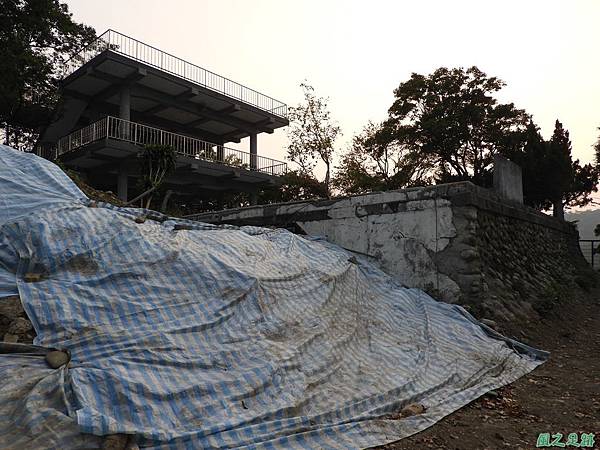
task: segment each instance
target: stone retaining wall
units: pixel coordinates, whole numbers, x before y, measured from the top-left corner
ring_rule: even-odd
[[[573,226],[514,202],[503,199],[492,192],[467,182],[377,193],[330,200],[266,205],[196,215],[191,218],[205,222],[285,227],[296,232],[317,235],[370,259],[407,286],[425,289],[438,299],[468,306],[479,316],[499,318],[506,321],[533,318],[577,287],[578,278],[588,267],[579,249],[577,231]]]

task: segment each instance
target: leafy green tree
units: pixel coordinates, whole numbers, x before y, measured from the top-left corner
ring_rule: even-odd
[[[289,171],[281,177],[281,185],[276,189],[263,190],[259,196],[259,203],[267,203],[284,202],[327,198],[328,192],[324,183],[318,180],[310,174],[299,170],[295,171]]]
[[[414,74],[394,91],[395,100],[389,111],[389,118],[380,125],[369,124],[354,140],[351,147],[342,157],[335,179],[335,186],[346,194],[359,193],[435,183],[467,180],[486,187],[492,185],[492,163],[495,154],[502,154],[522,166],[525,203],[539,209],[553,209],[555,216],[563,218],[564,206],[582,206],[589,203],[598,183],[598,165],[583,165],[577,160],[572,160],[569,134],[558,121],[551,140],[546,142],[526,112],[516,108],[512,103],[500,104],[493,96],[505,85],[501,80],[487,75],[475,67],[450,69],[441,68],[429,75]],[[596,148],[598,161],[600,157],[600,138]]]
[[[141,182],[144,193],[136,199],[132,200],[130,203],[142,197],[146,197],[146,201],[145,208],[150,208],[152,200],[157,191],[163,184],[166,178],[175,170],[176,160],[176,154],[171,146],[159,145],[146,145],[141,156]]]
[[[390,142],[405,148],[410,166],[417,164],[422,184],[432,180],[439,182],[470,180],[477,184],[487,186],[491,185],[491,170],[494,154],[503,153],[520,143],[529,119],[527,114],[510,103],[501,104],[493,97],[505,84],[496,77],[489,77],[476,67],[450,69],[441,67],[429,75],[412,74],[409,80],[400,84],[394,92],[395,100],[389,110],[389,116],[383,126]]]
[[[66,4],[55,0],[3,0],[0,4],[0,53],[2,64],[0,80],[0,122],[2,126],[3,142],[16,148],[23,149],[31,146],[37,137],[37,131],[48,123],[58,98],[58,90],[57,83],[60,78],[61,63],[76,53],[78,49],[94,39],[96,34],[93,28],[74,22]]]
[[[289,108],[290,127],[288,129],[288,158],[299,165],[300,171],[304,176],[315,178],[314,171],[316,164],[319,160],[325,165],[325,175],[323,183],[325,185],[327,197],[330,197],[331,169],[335,142],[340,133],[340,127],[332,120],[328,105],[328,99],[316,96],[313,87],[306,83],[299,84],[303,90],[304,98],[304,103]]]
[[[412,159],[414,155],[407,151],[406,147],[397,144],[395,140],[389,138],[387,133],[389,129],[384,127],[380,124],[369,122],[360,134],[354,136],[351,146],[342,157],[333,180],[333,185],[339,190],[347,194],[357,194],[369,192],[396,189],[412,185],[417,181],[422,184],[426,178],[426,174],[420,171],[421,167],[419,161]]]

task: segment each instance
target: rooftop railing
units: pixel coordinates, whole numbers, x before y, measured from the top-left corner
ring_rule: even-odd
[[[62,138],[58,141],[53,157],[57,157],[96,141],[107,138],[129,142],[138,145],[164,145],[171,146],[176,153],[199,160],[204,160],[276,176],[284,175],[287,171],[287,163],[262,156],[252,154],[187,136],[166,131],[145,125],[108,116]]]
[[[130,37],[109,29],[71,58],[64,63],[62,73],[64,78],[69,75],[96,56],[104,51],[109,50],[135,60],[154,67],[192,82],[214,91],[221,93],[283,118],[287,118],[287,105],[279,101],[219,75]]]

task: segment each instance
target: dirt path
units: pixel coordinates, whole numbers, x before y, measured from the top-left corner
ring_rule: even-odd
[[[525,330],[514,334],[521,341],[551,352],[551,357],[547,362],[525,377],[493,394],[484,396],[444,419],[432,427],[411,437],[380,448],[388,450],[429,449],[458,449],[462,450],[499,449],[535,449],[539,433],[563,433],[562,443],[566,443],[568,433],[592,433],[596,435],[594,448],[600,449],[600,291],[595,291],[588,299],[563,305],[540,322],[530,324]]]

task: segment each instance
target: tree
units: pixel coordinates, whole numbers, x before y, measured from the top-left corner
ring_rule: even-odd
[[[592,201],[591,193],[596,192],[599,179],[599,168],[591,164],[581,165],[579,160],[572,160],[572,148],[568,130],[564,129],[562,123],[556,120],[553,134],[549,144],[549,169],[546,175],[553,187],[549,191],[551,195],[554,216],[564,219],[564,207],[569,206],[584,206]]]
[[[337,168],[333,183],[336,188],[347,194],[357,194],[369,192],[396,189],[412,185],[417,179],[421,184],[426,178],[426,174],[419,171],[420,167],[417,161],[412,159],[413,155],[408,152],[404,146],[399,145],[386,134],[389,130],[382,125],[369,122],[362,132],[354,137],[351,145],[347,152],[342,156],[340,164]]]
[[[546,169],[545,165],[547,154],[547,144],[541,135],[539,128],[533,121],[530,121],[523,136],[523,141],[521,146],[517,146],[506,151],[504,155],[521,167],[522,171],[523,189],[524,203],[537,209],[542,209],[548,206],[548,198],[545,183],[546,178],[545,173]]]
[[[389,140],[406,149],[410,165],[417,163],[419,172],[425,176],[424,182],[430,179],[440,182],[467,180],[486,186],[491,185],[491,168],[494,154],[503,153],[519,143],[529,119],[528,114],[511,104],[499,104],[493,95],[503,87],[504,83],[496,77],[489,77],[476,67],[447,69],[442,67],[429,75],[412,74],[409,80],[400,84],[394,92],[395,100],[389,110],[389,117],[382,125]]]
[[[331,118],[327,98],[317,97],[314,92],[314,88],[306,83],[299,84],[303,90],[304,98],[304,103],[290,108],[289,113],[290,126],[288,130],[288,158],[299,165],[303,178],[310,177],[315,178],[314,171],[317,161],[320,160],[325,166],[325,172],[324,183],[327,197],[330,197],[331,171],[332,159],[334,152],[334,143],[340,133],[340,128]]]
[[[563,196],[568,191],[574,177],[574,170],[571,158],[571,153],[572,149],[568,131],[564,129],[560,122],[556,119],[554,133],[549,141],[546,168],[549,172],[547,177],[553,181],[550,185],[546,186],[548,198],[553,203],[553,216],[564,219]]]
[[[263,190],[260,194],[260,203],[268,203],[307,200],[322,198],[327,198],[328,192],[324,183],[319,181],[313,176],[302,171],[289,171],[281,177],[281,185],[275,190],[271,189],[267,190]]]
[[[379,125],[370,124],[355,138],[349,151],[343,155],[335,180],[336,187],[349,194],[444,182],[468,180],[485,187],[491,186],[493,156],[500,153],[522,166],[525,203],[539,209],[553,208],[556,217],[563,217],[564,206],[583,206],[591,201],[590,193],[597,191],[599,165],[581,165],[578,160],[572,161],[569,134],[558,121],[552,139],[546,142],[528,114],[509,103],[499,104],[493,95],[505,85],[499,78],[489,77],[475,66],[468,69],[457,68],[453,69],[441,68],[429,75],[414,74],[394,91],[395,100],[388,112],[388,119]],[[598,162],[600,158],[600,138],[596,148]]]
[[[545,141],[542,137],[537,126],[530,122],[524,135],[523,145],[511,149],[505,155],[522,167],[524,202],[537,209],[553,209],[553,214],[559,218],[564,218],[564,208],[571,206],[584,206],[592,201],[591,193],[597,191],[598,177],[598,167],[590,164],[583,165],[577,160],[572,160],[572,149],[568,131],[563,126],[557,119],[552,137],[549,141]]]
[[[167,176],[175,170],[176,158],[175,152],[171,146],[159,145],[146,145],[141,156],[141,181],[144,192],[139,198],[143,196],[147,196],[145,208],[149,208],[155,193],[163,184]]]
[[[57,83],[60,78],[61,63],[76,53],[79,48],[96,38],[95,29],[73,21],[67,5],[56,0],[4,0],[0,9],[0,21],[3,25],[0,29],[0,61],[2,61],[2,73],[0,77],[0,121],[5,144],[21,149],[30,146],[36,140],[38,130],[48,123],[58,98],[58,90]]]
[[[594,143],[595,157],[595,165],[598,167],[600,167],[600,134],[599,136],[595,144]],[[600,131],[600,128],[597,129]]]

